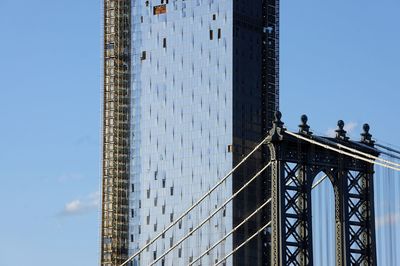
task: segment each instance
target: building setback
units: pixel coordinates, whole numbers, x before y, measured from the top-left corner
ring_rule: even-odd
[[[278,0],[138,0],[104,0],[104,119],[103,134],[103,186],[101,256],[101,265],[119,265],[165,228],[207,191],[251,150],[266,134],[272,120],[273,113],[278,107],[278,33]],[[260,178],[210,221],[156,265],[186,265],[201,254],[238,224],[270,195],[268,176]],[[132,261],[132,265],[148,265],[194,228],[254,174],[268,158],[267,150],[261,150],[207,199],[159,240]],[[269,215],[267,211],[251,220],[237,232],[203,258],[200,265],[213,265],[264,224]],[[269,265],[269,232],[265,232],[226,261],[224,265]]]

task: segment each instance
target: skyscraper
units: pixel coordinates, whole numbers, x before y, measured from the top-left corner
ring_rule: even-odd
[[[103,169],[101,259],[101,265],[118,265],[161,231],[206,192],[265,136],[272,120],[273,113],[278,107],[278,67],[279,11],[278,0],[104,0],[104,88]],[[185,265],[221,238],[266,199],[269,193],[268,176],[263,176],[241,194],[221,212],[163,260],[159,265]],[[147,265],[180,239],[221,204],[261,167],[262,162],[268,160],[267,151],[263,150],[257,153],[211,196],[148,249],[132,261],[132,265]],[[203,258],[202,265],[212,265],[259,228],[269,216],[266,212],[251,220],[237,232]],[[265,265],[269,260],[267,231],[226,261],[224,265]]]

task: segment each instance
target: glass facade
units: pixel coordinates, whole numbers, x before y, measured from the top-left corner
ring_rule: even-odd
[[[129,42],[124,51],[129,57],[127,68],[130,72],[129,97],[129,139],[125,142],[129,150],[129,164],[123,168],[129,170],[127,192],[128,209],[121,215],[128,216],[128,228],[127,246],[126,257],[133,254],[157,235],[213,186],[227,173],[265,136],[278,103],[278,0],[153,0],[125,1],[109,0],[108,1],[129,3],[130,25]],[[260,178],[187,240],[165,257],[158,265],[172,266],[187,265],[225,235],[259,206],[269,194],[268,176]],[[268,156],[267,151],[261,150],[192,212],[140,255],[132,261],[131,265],[148,265],[166,251],[207,217],[228,198],[261,167]],[[269,212],[266,211],[253,219],[216,248],[195,265],[213,265],[264,224]],[[268,232],[261,235],[221,265],[264,265],[268,258]],[[103,181],[103,194],[108,190]],[[114,243],[112,238],[107,238],[107,243]],[[126,251],[120,248],[118,255]],[[103,196],[103,211],[105,205]]]
[[[130,225],[131,240],[130,255],[136,251],[182,213],[215,184],[232,166],[232,154],[227,148],[232,145],[233,111],[232,71],[233,9],[232,1],[220,1],[171,1],[167,4],[159,1],[137,1],[133,2],[132,49],[132,64],[131,185],[132,191],[130,199],[131,212]],[[167,256],[164,265],[187,265],[190,260],[197,257],[206,249],[225,235],[232,227],[232,206],[228,205],[226,210],[216,215],[213,219],[175,250]],[[232,193],[232,183],[228,181],[200,206],[175,227],[167,233],[162,241],[158,241],[140,256],[140,265],[147,265],[185,235],[200,222],[204,219]],[[232,239],[229,239],[203,259],[204,264],[211,265],[232,250]]]

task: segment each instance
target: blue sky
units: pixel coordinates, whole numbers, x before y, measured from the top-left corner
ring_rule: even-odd
[[[97,210],[100,175],[100,162],[101,66],[101,1],[0,0],[0,74],[1,79],[0,92],[1,135],[0,142],[0,208],[2,212],[0,222],[0,266],[20,265],[15,259],[23,259],[31,265],[76,265],[97,265],[98,258],[99,214]],[[281,107],[284,121],[289,128],[296,128],[301,113],[309,114],[310,124],[315,131],[324,134],[335,127],[338,119],[342,119],[350,124],[351,134],[357,138],[363,122],[371,122],[371,131],[379,140],[400,145],[396,132],[400,132],[400,125],[397,121],[400,111],[397,101],[400,97],[400,2],[395,0],[372,1],[368,0],[307,1],[281,0]]]

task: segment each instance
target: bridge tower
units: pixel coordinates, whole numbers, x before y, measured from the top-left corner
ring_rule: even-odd
[[[272,218],[271,247],[271,266],[294,265],[313,265],[311,190],[314,178],[321,172],[327,175],[334,189],[335,199],[336,243],[336,265],[340,266],[359,265],[376,265],[376,241],[375,243],[373,164],[341,154],[329,150],[304,140],[296,138],[285,130],[281,118],[281,113],[277,112],[267,145],[271,154],[272,201],[271,214]],[[369,126],[364,124],[364,131],[360,142],[351,141],[346,135],[343,121],[339,121],[335,138],[313,136],[307,123],[307,117],[302,115],[302,122],[298,133],[303,137],[321,142],[329,146],[335,147],[343,145],[374,156],[380,155],[374,148],[374,144],[369,133]]]

